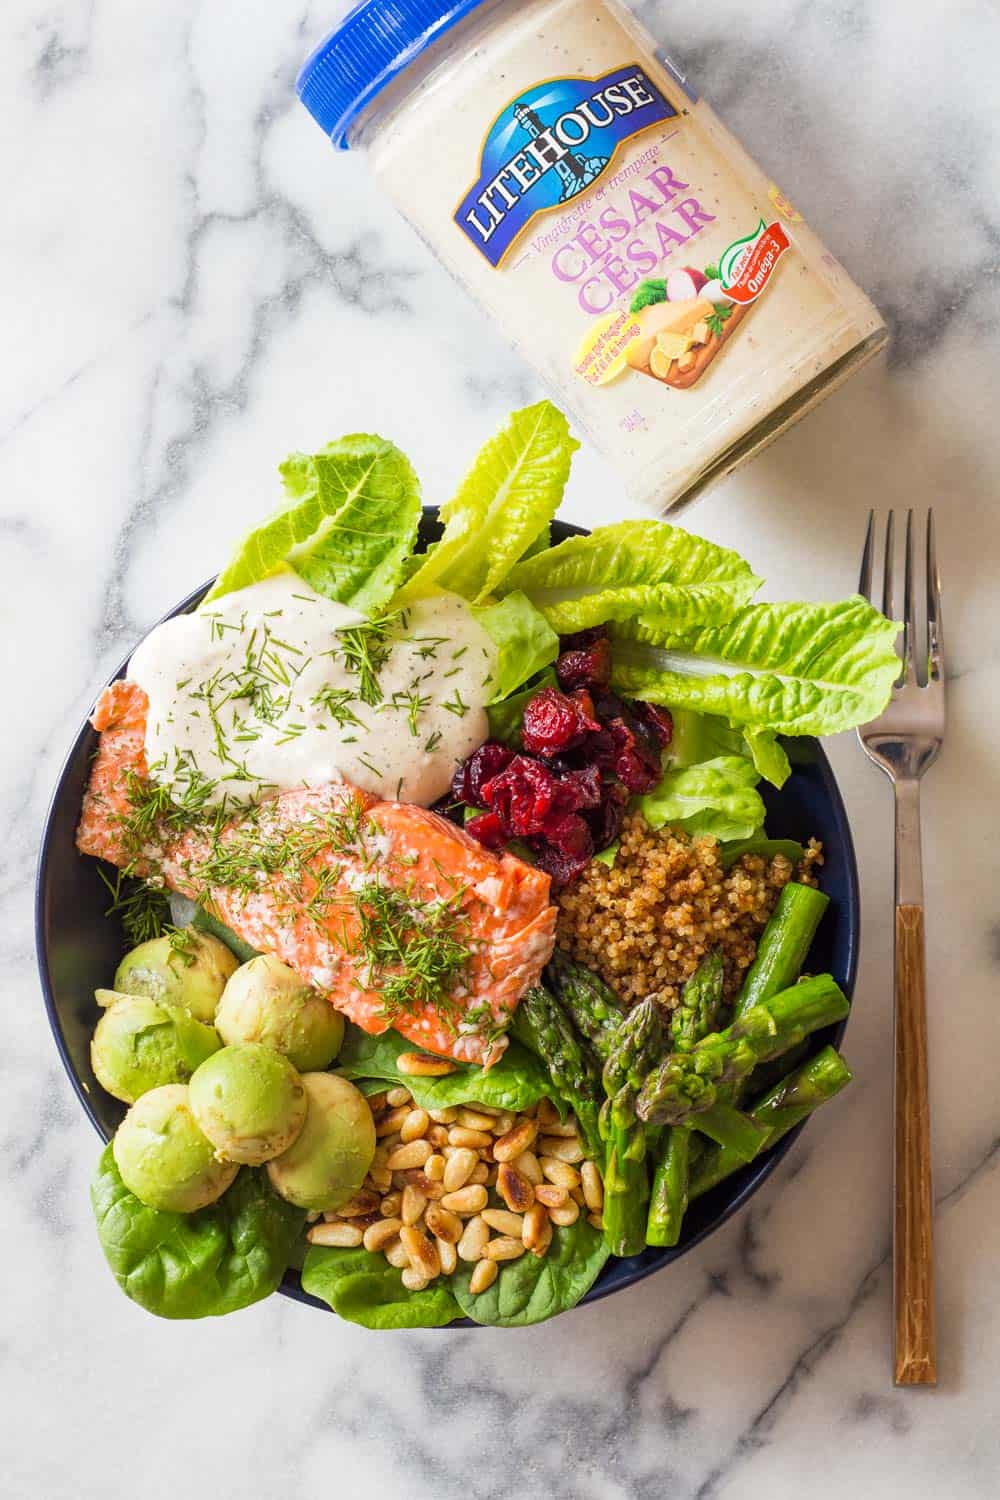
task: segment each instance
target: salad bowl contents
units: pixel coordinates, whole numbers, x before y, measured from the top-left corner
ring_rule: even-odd
[[[733,1183],[851,1077],[833,1044],[847,1015],[851,960],[821,973],[829,902],[820,872],[850,862],[847,827],[823,844],[785,815],[815,734],[844,729],[878,712],[896,675],[895,628],[857,597],[837,604],[754,604],[760,581],[739,555],[660,521],[627,521],[576,535],[554,522],[576,445],[560,412],[545,402],[517,413],[482,452],[423,549],[420,485],[406,459],[385,439],[354,435],[282,465],[287,504],[248,536],[205,596],[154,629],[103,693],[54,805],[40,873],[40,959],[59,1041],[89,1110],[109,1136],[91,1190],[101,1244],[123,1291],[162,1317],[197,1317],[234,1311],[292,1281],[343,1317],[376,1328],[538,1322],[613,1284],[620,1261],[640,1275],[701,1233],[698,1201]],[[106,922],[88,935],[86,961],[57,935],[61,881],[99,874],[110,891]],[[78,857],[71,873],[55,864],[52,845],[71,817]],[[92,1034],[90,1083],[70,1035]],[[73,974],[83,967],[98,980],[86,994]]]

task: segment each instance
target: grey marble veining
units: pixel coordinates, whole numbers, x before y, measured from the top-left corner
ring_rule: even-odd
[[[997,848],[1000,715],[997,371],[1000,203],[995,87],[1000,19],[990,0],[736,3],[652,0],[636,7],[891,319],[894,349],[689,515],[692,526],[747,552],[777,597],[850,590],[868,505],[937,505],[947,588],[952,717],[945,754],[924,785],[942,1376],[937,1392],[895,1392],[889,1374],[891,810],[888,789],[848,737],[830,746],[853,818],[865,885],[864,952],[847,1049],[858,1082],[819,1118],[751,1206],[699,1250],[643,1285],[537,1330],[371,1335],[278,1298],[226,1320],[177,1326],[150,1319],[119,1295],[103,1265],[89,1219],[86,1185],[97,1150],[49,1040],[32,959],[31,888],[40,822],[61,760],[97,686],[155,617],[212,570],[241,528],[277,502],[273,468],[285,453],[355,429],[385,431],[411,454],[432,500],[446,496],[472,451],[510,408],[537,394],[531,376],[375,193],[362,160],[334,156],[290,92],[297,65],[330,19],[323,4],[223,6],[202,0],[9,0],[0,13],[2,224],[0,231],[0,580],[7,731],[0,739],[0,944],[6,1017],[0,1054],[0,1191],[3,1200],[0,1493],[27,1500],[382,1494],[403,1500],[779,1500],[908,1497],[989,1500],[1000,1488],[994,1392],[1000,1375],[995,1246],[1000,1228]],[[622,512],[613,477],[587,450],[579,454],[567,514],[587,524]]]

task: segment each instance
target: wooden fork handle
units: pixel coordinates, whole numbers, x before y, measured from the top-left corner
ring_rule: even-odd
[[[936,1384],[935,1297],[933,1267],[933,1207],[928,1086],[925,969],[924,913],[922,905],[897,905],[895,929],[895,1048],[894,1271],[895,1381],[897,1385]]]

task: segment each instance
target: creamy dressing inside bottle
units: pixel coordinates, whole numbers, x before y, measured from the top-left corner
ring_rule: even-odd
[[[390,63],[390,32],[377,33],[383,0],[368,0],[315,53],[298,81],[303,100],[339,143],[365,147],[379,182],[455,277],[499,324],[613,464],[636,497],[667,510],[755,452],[884,344],[886,331],[878,312],[703,100],[693,95],[630,12],[615,0],[500,0],[492,4],[413,7],[441,12],[444,27]],[[353,80],[380,48],[384,70],[365,92]]]
[[[176,800],[197,800],[207,807],[255,801],[275,791],[345,780],[385,799],[430,805],[447,791],[455,768],[488,736],[485,705],[492,698],[495,648],[462,599],[446,593],[418,603],[384,624],[373,624],[351,610],[320,595],[289,568],[159,625],[135,651],[127,675],[148,694],[145,753],[152,778],[170,788]]]

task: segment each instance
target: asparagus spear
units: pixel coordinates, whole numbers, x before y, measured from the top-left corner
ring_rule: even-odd
[[[598,1126],[598,1112],[601,1093],[600,1075],[596,1063],[577,1037],[558,1001],[541,986],[534,986],[523,998],[515,1014],[512,1030],[519,1040],[544,1061],[550,1072],[555,1090],[574,1110],[589,1154],[600,1158],[603,1149]]]
[[[653,1124],[697,1124],[697,1116],[721,1100],[727,1102],[726,1086],[739,1084],[760,1063],[783,1054],[810,1033],[847,1015],[848,1002],[830,975],[821,975],[802,982],[749,1009],[726,1030],[707,1036],[688,1052],[672,1053],[648,1076],[638,1096],[637,1109],[640,1118]]]
[[[661,1054],[663,1046],[663,1028],[656,1002],[648,999],[633,1008],[619,1026],[602,1076],[607,1099],[600,1112],[600,1130],[607,1147],[604,1183],[604,1239],[612,1253],[621,1257],[640,1253],[645,1243],[645,1203],[648,1191],[646,1163],[647,1138],[646,1127],[635,1113],[636,1095],[645,1075]]]
[[[672,1017],[672,1044],[675,1051],[688,1050],[707,1035],[720,1029],[725,1009],[723,997],[724,963],[722,949],[717,948],[708,954],[685,984],[680,1002]]]
[[[687,1126],[669,1128],[653,1178],[646,1229],[646,1244],[657,1246],[673,1246],[677,1244],[684,1216],[688,1207],[692,1132]]]
[[[550,962],[547,974],[565,1010],[582,1036],[587,1039],[602,1064],[607,1061],[613,1038],[627,1012],[625,1006],[616,993],[593,972],[557,951]]]
[[[758,945],[756,956],[735,1003],[734,1015],[737,1020],[756,1005],[763,1003],[795,983],[799,976],[820,921],[829,903],[829,898],[816,888],[790,881],[783,889]]]
[[[770,1148],[814,1110],[840,1092],[851,1080],[852,1075],[845,1060],[829,1045],[773,1087],[750,1110],[751,1118],[767,1130],[765,1149]],[[738,1156],[724,1147],[706,1146],[691,1168],[689,1196],[692,1200],[704,1194],[743,1165]],[[654,1243],[677,1243],[665,1240]]]

